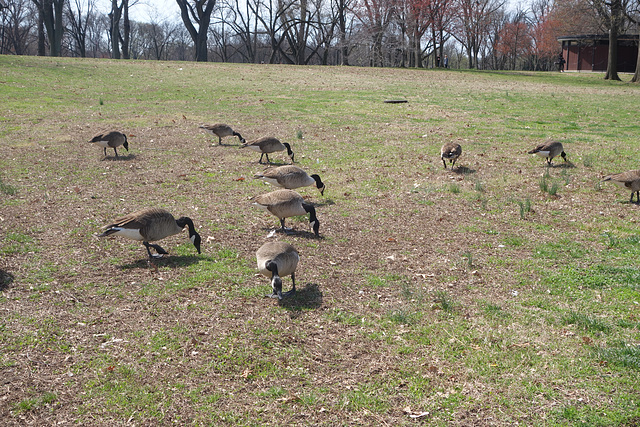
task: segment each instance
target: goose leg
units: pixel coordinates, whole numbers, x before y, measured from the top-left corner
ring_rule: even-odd
[[[106,147],[103,147],[104,154],[105,158],[107,155],[106,151]]]
[[[629,203],[633,203],[633,199],[634,193],[632,190],[631,197]]]
[[[115,156],[117,159],[119,157],[117,151],[117,150],[114,146],[114,150]]]
[[[259,158],[259,163],[262,164],[262,160],[265,154],[266,153],[262,153],[260,159]],[[268,160],[268,155],[267,158]]]
[[[445,170],[447,168],[445,159],[443,157],[442,159]]]
[[[284,298],[295,294],[296,293],[295,282],[295,272],[291,274],[291,276],[293,285],[291,290],[286,292],[282,294]]]
[[[164,255],[168,254],[168,252],[158,245],[152,244],[147,243],[149,242],[143,242],[143,244],[147,249],[150,258],[161,258],[163,254]],[[154,248],[157,252],[157,254],[152,254],[150,250],[150,248]]]

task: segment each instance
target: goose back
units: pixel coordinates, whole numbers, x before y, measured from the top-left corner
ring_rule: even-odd
[[[111,224],[105,227],[106,231],[102,234],[108,233],[109,229],[114,231],[108,234],[120,235],[134,240],[145,241],[156,241],[179,233],[183,230],[177,223],[173,215],[164,209],[154,208],[148,208],[124,216],[117,219]]]
[[[272,272],[265,267],[269,261],[276,263],[277,267],[278,275],[282,277],[290,275],[295,272],[299,261],[299,254],[293,246],[284,242],[267,242],[259,248],[256,253],[257,265],[260,273],[268,278],[272,278]]]
[[[275,186],[287,189],[294,189],[302,187],[309,186],[316,184],[316,180],[310,176],[303,170],[296,166],[288,165],[278,167],[269,169],[260,174],[257,174],[254,178],[263,180],[264,181]]]

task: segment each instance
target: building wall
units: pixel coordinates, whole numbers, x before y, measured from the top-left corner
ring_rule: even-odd
[[[569,71],[588,71],[605,72],[607,68],[608,52],[608,40],[566,40],[562,42],[563,48],[563,55],[566,62],[565,69]],[[636,42],[632,40],[620,40],[618,47],[618,72],[634,72],[636,65],[638,53],[638,48]]]

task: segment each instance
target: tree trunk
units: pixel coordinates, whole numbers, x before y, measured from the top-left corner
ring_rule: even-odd
[[[112,59],[120,59],[120,54],[119,41],[120,37],[119,24],[121,18],[122,8],[122,4],[119,8],[116,0],[112,0],[112,8],[109,14],[111,27],[110,28],[112,55]]]
[[[39,12],[39,20],[41,20],[46,30],[47,36],[49,43],[49,52],[50,56],[61,56],[62,46],[62,38],[64,30],[63,23],[63,11],[65,0],[32,0]],[[38,49],[38,53],[44,55],[44,50],[39,45]]]
[[[122,4],[123,10],[123,37],[121,41],[122,49],[122,59],[130,59],[129,47],[130,41],[130,23],[128,10],[129,10],[129,0],[123,0]]]
[[[347,23],[346,16],[346,4],[345,0],[340,0],[338,3],[338,15],[339,37],[340,48],[341,56],[341,60],[340,65],[349,66],[349,62],[348,57],[349,52],[346,40],[346,27]]]
[[[194,0],[192,5],[186,0],[176,0],[181,10],[181,18],[194,43],[195,55],[195,60],[199,62],[206,62],[208,58],[207,38],[211,15],[216,2],[215,0]],[[197,31],[191,20],[192,18],[198,25]]]
[[[635,83],[640,82],[640,40],[639,38],[638,45],[638,55],[635,72],[631,82]]]
[[[45,38],[44,21],[43,12],[39,10],[38,13],[38,19],[37,23],[38,31],[38,56],[46,56],[45,42]]]
[[[612,0],[611,5],[611,19],[609,33],[609,41],[608,60],[607,69],[605,77],[606,80],[620,80],[617,70],[618,48],[618,35],[622,20],[622,7],[621,0]]]

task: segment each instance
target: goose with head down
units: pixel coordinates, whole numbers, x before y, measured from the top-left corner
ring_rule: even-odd
[[[186,227],[188,227],[189,233],[189,238],[196,248],[198,253],[201,253],[201,237],[196,231],[192,220],[188,217],[183,216],[176,220],[173,215],[164,209],[154,208],[148,208],[124,216],[113,221],[113,223],[104,227],[105,231],[97,237],[103,237],[113,235],[122,236],[137,241],[141,241],[146,248],[150,258],[159,258],[163,255],[168,253],[160,246],[149,242],[157,241],[179,233]],[[156,249],[157,254],[152,254],[150,248]]]
[[[280,219],[282,232],[286,232],[285,223],[285,218],[301,215],[309,214],[309,221],[315,235],[319,237],[319,221],[317,218],[315,208],[312,204],[305,202],[301,195],[292,190],[284,189],[259,195],[253,198],[254,205],[265,209],[275,216]]]
[[[293,165],[285,165],[274,168],[271,168],[261,173],[255,175],[253,179],[259,179],[275,186],[287,189],[294,189],[307,186],[315,185],[321,193],[322,196],[326,187],[319,175],[315,174],[309,175],[302,169]]]
[[[294,163],[294,154],[289,143],[281,143],[276,137],[263,137],[252,141],[244,143],[240,148],[248,148],[255,151],[262,153],[258,163],[262,163],[263,156],[266,156],[267,163],[270,163],[268,154],[275,152],[287,150],[287,154]]]
[[[198,126],[202,129],[213,135],[218,137],[219,141],[218,145],[222,145],[222,138],[230,136],[237,136],[242,144],[246,143],[246,140],[237,132],[230,126],[225,124],[216,124],[212,125],[204,125]]]
[[[108,131],[110,132],[100,133],[94,136],[88,143],[94,143],[99,146],[103,148],[105,157],[107,155],[106,150],[108,148],[113,148],[115,153],[116,158],[119,157],[117,151],[116,147],[123,146],[128,152],[128,144],[127,137],[124,133],[117,131]]]
[[[268,242],[261,246],[256,253],[257,265],[261,274],[271,279],[271,283],[273,291],[271,295],[265,295],[268,297],[282,299],[285,297],[295,294],[296,290],[295,285],[295,272],[300,258],[298,253],[292,245],[284,242]],[[282,293],[282,277],[290,275],[292,280],[292,290]]]

